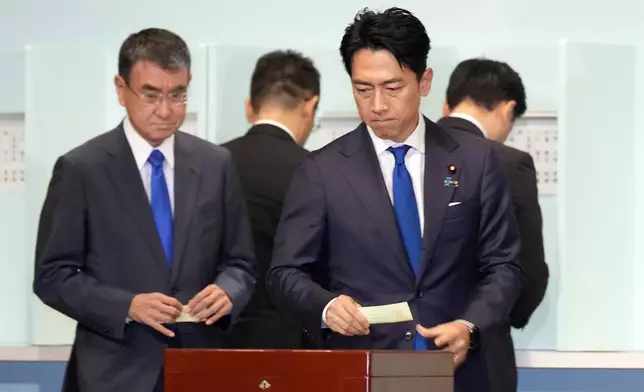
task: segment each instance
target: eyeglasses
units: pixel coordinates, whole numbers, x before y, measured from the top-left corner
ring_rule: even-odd
[[[186,105],[187,101],[188,95],[186,91],[174,92],[167,95],[167,96],[158,92],[152,91],[144,91],[139,93],[135,91],[128,85],[126,85],[129,90],[145,103],[150,105],[157,106],[163,101],[165,96],[172,105],[179,106]]]

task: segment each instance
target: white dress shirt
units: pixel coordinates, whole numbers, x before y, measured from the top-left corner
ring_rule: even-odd
[[[459,112],[454,112],[449,115],[449,117],[451,117],[460,118],[468,121],[475,125],[482,133],[487,140],[488,138],[488,134],[484,127],[483,126],[476,118],[468,114]]]
[[[264,120],[260,120],[254,123],[253,125],[267,124],[275,126],[283,130],[292,137],[294,141],[296,140],[294,135],[292,131],[286,126],[280,122],[266,119]]]
[[[174,134],[162,142],[159,146],[155,148],[148,143],[134,128],[127,116],[124,120],[123,125],[126,138],[132,150],[149,201],[151,197],[151,182],[152,166],[147,160],[154,149],[160,150],[164,156],[163,170],[165,179],[168,189],[172,210],[174,214],[174,166],[175,162],[174,149],[175,136]]]
[[[394,154],[386,150],[390,147],[397,147],[403,145],[408,145],[411,147],[405,156],[405,165],[410,175],[418,208],[420,222],[421,236],[424,232],[424,205],[423,192],[425,161],[425,135],[426,131],[425,122],[423,116],[419,114],[419,118],[417,126],[410,136],[403,143],[398,143],[377,137],[371,128],[367,127],[370,136],[381,168],[383,178],[393,206],[393,172],[395,165],[395,159]],[[329,306],[338,298],[334,298],[325,307],[322,314],[323,328],[326,327],[326,313]]]

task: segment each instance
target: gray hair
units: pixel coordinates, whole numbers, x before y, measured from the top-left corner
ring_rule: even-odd
[[[149,28],[129,36],[122,45],[119,53],[118,66],[119,75],[128,83],[130,78],[132,68],[138,61],[149,61],[168,71],[176,71],[183,68],[190,69],[191,63],[191,57],[187,46],[183,39],[171,31],[155,28]]]

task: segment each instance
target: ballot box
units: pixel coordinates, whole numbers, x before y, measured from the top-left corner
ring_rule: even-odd
[[[452,392],[454,368],[452,354],[448,352],[432,351],[289,350],[230,350],[168,349],[165,353],[164,375],[166,392],[206,391],[229,392],[366,392]]]

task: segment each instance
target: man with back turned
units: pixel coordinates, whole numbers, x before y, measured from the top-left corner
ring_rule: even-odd
[[[308,151],[302,147],[305,143],[312,130],[320,93],[320,76],[312,61],[301,54],[290,50],[266,53],[258,59],[251,80],[250,97],[246,102],[247,117],[253,124],[246,134],[222,145],[230,150],[240,176],[241,183],[248,207],[259,270],[258,284],[249,304],[242,313],[231,334],[229,342],[231,348],[262,348],[285,349],[309,348],[313,346],[312,338],[297,319],[290,314],[288,309],[277,309],[265,289],[264,278],[272,257],[275,232],[279,221],[286,192],[297,166],[306,158]]]

